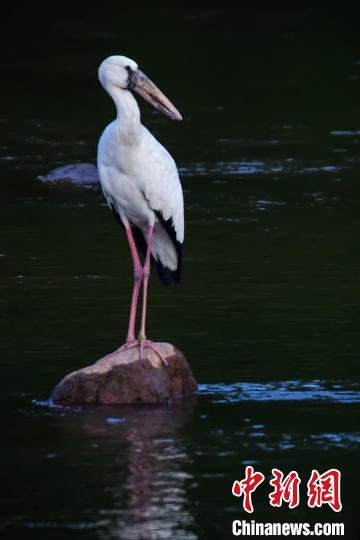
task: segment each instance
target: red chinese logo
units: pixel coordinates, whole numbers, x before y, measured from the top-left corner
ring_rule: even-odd
[[[342,504],[340,498],[340,486],[341,474],[339,470],[335,469],[331,469],[320,475],[317,470],[313,470],[310,478],[307,484],[308,506],[312,508],[316,507],[320,507],[324,504],[328,504],[334,511],[339,512],[342,508]]]
[[[332,510],[339,512],[342,508],[340,493],[341,472],[336,469],[330,469],[321,475],[317,470],[313,470],[310,478],[307,483],[308,506],[311,508],[320,507],[324,504],[328,504]],[[269,501],[272,507],[281,507],[283,502],[288,504],[289,509],[295,508],[299,505],[300,497],[299,488],[301,481],[300,477],[296,471],[292,471],[285,476],[279,469],[273,468],[270,484],[274,489],[269,495]],[[253,466],[247,466],[245,470],[245,478],[239,481],[237,480],[233,483],[232,490],[232,494],[237,497],[243,497],[243,507],[246,512],[251,513],[254,511],[252,500],[252,495],[259,485],[264,481],[265,477],[261,472],[255,472]]]
[[[260,484],[264,481],[265,477],[262,473],[258,472],[254,472],[254,468],[251,466],[247,466],[245,472],[245,478],[240,481],[235,481],[233,485],[232,490],[233,495],[239,497],[243,494],[243,506],[245,510],[249,513],[253,513],[252,494]]]
[[[272,470],[273,478],[269,483],[274,487],[274,491],[269,494],[270,504],[275,507],[281,507],[283,501],[289,504],[289,509],[295,508],[299,503],[299,485],[301,481],[296,471],[291,471],[284,479],[284,474],[280,470],[273,468]]]

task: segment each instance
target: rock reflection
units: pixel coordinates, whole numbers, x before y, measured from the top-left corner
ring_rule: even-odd
[[[187,507],[186,480],[191,479],[191,475],[186,472],[186,465],[190,459],[185,450],[178,432],[185,425],[195,407],[196,397],[189,400],[164,407],[139,406],[135,407],[106,407],[88,412],[83,426],[86,431],[97,435],[101,433],[128,444],[128,474],[126,486],[128,493],[126,506],[123,500],[123,492],[118,493],[115,484],[112,489],[114,496],[114,507],[112,513],[116,516],[107,530],[100,533],[103,538],[122,538],[130,540],[166,538],[194,540],[198,537],[191,532],[193,518]]]

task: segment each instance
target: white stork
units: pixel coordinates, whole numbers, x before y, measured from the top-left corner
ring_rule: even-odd
[[[113,99],[117,110],[117,118],[106,127],[99,141],[98,148],[98,169],[103,193],[116,218],[125,229],[131,253],[134,270],[134,284],[131,305],[128,332],[126,342],[119,350],[139,346],[141,358],[145,347],[152,349],[164,361],[155,344],[148,340],[145,333],[148,282],[151,260],[157,267],[159,278],[166,286],[180,283],[182,248],[184,237],[184,224],[183,195],[176,165],[172,157],[140,121],[140,110],[131,91],[137,92],[163,114],[174,120],[182,120],[180,113],[156,86],[139,69],[134,61],[124,56],[111,56],[102,62],[99,69],[99,80],[103,87]],[[135,328],[137,305],[141,284],[143,284],[143,297],[141,323],[138,339],[135,338]],[[138,250],[144,254],[145,260],[143,267],[139,257]]]

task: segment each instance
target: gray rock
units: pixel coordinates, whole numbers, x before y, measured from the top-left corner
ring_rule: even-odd
[[[138,403],[147,404],[166,403],[176,398],[184,397],[192,394],[196,391],[197,385],[189,365],[182,353],[169,343],[156,343],[167,362],[166,366],[152,350],[145,348],[144,353],[144,358],[140,360],[138,347],[120,352],[116,351],[102,358],[94,364],[78,370],[69,374],[56,386],[51,397],[52,401],[57,404],[69,405],[82,404],[112,404],[133,404]]]
[[[99,178],[96,166],[88,163],[76,163],[59,167],[42,176],[36,177],[40,180],[46,182],[60,182],[69,183],[81,186],[92,186],[98,184]]]

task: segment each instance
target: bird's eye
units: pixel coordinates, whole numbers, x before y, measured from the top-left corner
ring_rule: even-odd
[[[127,79],[127,88],[129,89],[133,89],[136,83],[136,81],[134,81],[135,73],[133,69],[128,65],[124,67],[126,69],[128,74]]]

